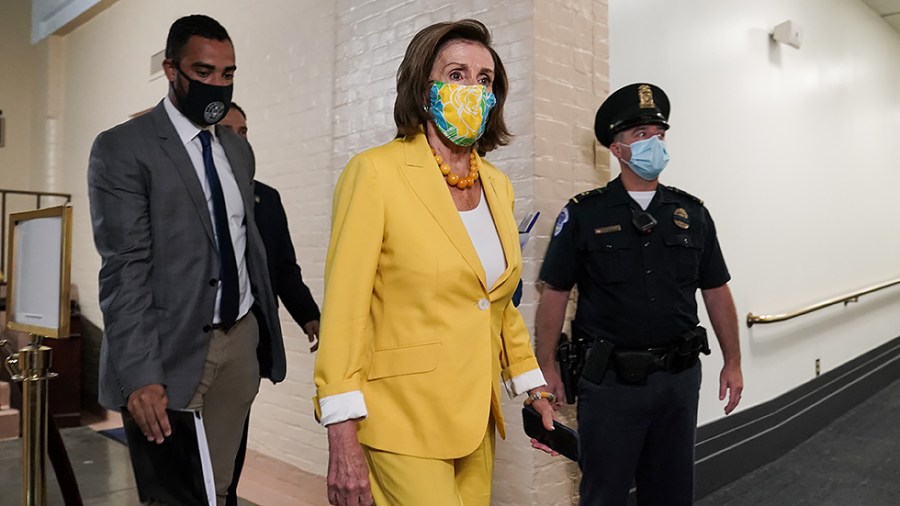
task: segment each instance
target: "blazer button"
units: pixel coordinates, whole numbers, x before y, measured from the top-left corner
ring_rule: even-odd
[[[211,278],[209,281],[209,286],[210,286],[214,287],[218,285],[218,280],[215,278]]]
[[[209,325],[204,325],[202,329],[204,333],[208,333],[213,328]]]
[[[487,298],[483,298],[478,301],[478,305],[479,309],[484,310],[486,310],[490,308],[490,303]]]

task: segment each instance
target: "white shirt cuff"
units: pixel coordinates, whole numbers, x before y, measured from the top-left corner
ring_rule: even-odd
[[[516,376],[505,382],[506,389],[510,398],[514,398],[519,395],[525,393],[529,390],[538,387],[543,386],[547,384],[539,367]]]
[[[321,424],[325,426],[353,419],[358,419],[367,417],[367,408],[361,391],[357,390],[329,396],[319,399],[319,405],[321,416]]]

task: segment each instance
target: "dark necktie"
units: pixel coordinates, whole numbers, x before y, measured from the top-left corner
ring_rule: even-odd
[[[219,310],[220,324],[227,329],[234,325],[237,317],[239,303],[238,274],[233,244],[229,228],[229,222],[222,185],[215,167],[211,147],[211,133],[206,130],[201,130],[198,135],[202,146],[202,153],[205,171],[213,204],[213,215],[220,259],[220,275],[222,291]]]

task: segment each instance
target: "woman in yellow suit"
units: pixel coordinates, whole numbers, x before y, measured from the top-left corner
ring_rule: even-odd
[[[514,197],[509,178],[479,156],[505,144],[509,137],[502,115],[509,82],[486,27],[475,19],[429,26],[413,37],[397,75],[398,93],[393,114],[399,131],[396,140],[353,157],[342,174],[335,190],[331,239],[327,253],[320,347],[315,367],[317,415],[329,433],[328,502],[342,505],[455,506],[490,505],[495,429],[506,437],[500,402],[501,377],[510,395],[526,394],[551,428],[552,410],[522,317],[510,301],[521,275],[521,256],[513,210]]]

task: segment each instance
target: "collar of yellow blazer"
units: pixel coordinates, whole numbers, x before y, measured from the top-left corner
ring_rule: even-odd
[[[405,137],[403,141],[405,162],[406,166],[416,168],[405,172],[411,187],[459,252],[477,275],[483,286],[490,292],[503,284],[510,275],[517,260],[515,252],[519,251],[518,234],[515,222],[505,213],[491,213],[499,236],[507,266],[504,272],[491,288],[486,286],[486,276],[480,260],[447,190],[447,186],[438,169],[424,132],[412,137]],[[513,206],[510,195],[510,202],[502,202],[489,164],[479,157],[478,162],[481,168],[480,174],[484,195],[490,208],[497,209],[501,206]]]

